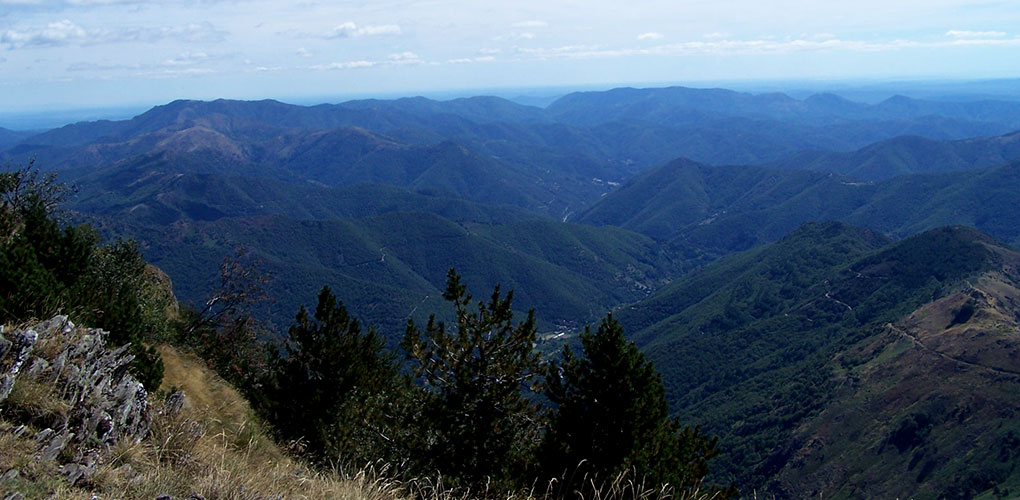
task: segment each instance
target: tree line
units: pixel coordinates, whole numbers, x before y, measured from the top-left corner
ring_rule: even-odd
[[[295,442],[309,460],[320,464],[385,462],[407,477],[441,477],[447,485],[475,490],[512,490],[547,484],[562,496],[585,495],[624,471],[650,484],[680,491],[701,488],[709,460],[718,453],[716,441],[669,417],[661,378],[609,313],[594,330],[587,328],[580,336],[580,353],[568,347],[552,359],[543,359],[534,349],[538,335],[533,312],[518,322],[511,310],[513,295],[496,286],[486,300],[474,300],[454,270],[449,271],[444,296],[456,314],[449,324],[432,317],[422,326],[409,319],[399,351],[388,349],[382,336],[353,317],[328,287],[322,287],[314,310],[300,309],[282,341],[249,314],[251,304],[267,298],[262,288],[266,279],[251,253],[242,252],[223,260],[220,285],[199,308],[178,307],[168,287],[144,261],[136,243],[122,239],[102,246],[98,233],[87,225],[61,224],[55,208],[68,192],[50,176],[41,176],[29,167],[0,172],[0,321],[5,324],[69,312],[78,322],[109,330],[112,345],[131,344],[136,357],[132,369],[149,389],[159,388],[163,367],[153,345],[164,341],[193,350],[243,392],[281,440]],[[732,488],[720,488],[720,496],[733,495]]]

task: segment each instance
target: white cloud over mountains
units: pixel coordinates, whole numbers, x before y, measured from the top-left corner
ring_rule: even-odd
[[[190,23],[183,26],[135,27],[125,27],[113,29],[105,28],[86,28],[66,19],[40,26],[17,29],[9,29],[0,33],[0,46],[10,49],[17,49],[38,47],[83,46],[118,43],[153,42],[169,39],[192,43],[209,43],[223,41],[227,33],[217,29],[210,23]]]
[[[957,38],[999,38],[1007,36],[1007,33],[999,31],[981,31],[959,30],[950,30],[946,32],[946,36]]]
[[[323,36],[328,39],[342,39],[366,36],[376,36],[399,35],[403,32],[399,25],[392,24],[370,25],[359,26],[353,22],[346,22],[337,26]]]
[[[207,74],[210,95],[240,89],[257,97],[287,94],[363,93],[452,86],[467,87],[576,84],[597,81],[629,82],[725,78],[771,78],[793,70],[791,77],[922,75],[1020,76],[1020,63],[1009,56],[1020,44],[1020,11],[1013,2],[956,0],[859,0],[852,6],[830,2],[728,0],[724,2],[649,0],[638,4],[599,0],[488,2],[461,0],[303,0],[297,3],[274,0],[0,0],[0,86],[46,99],[39,82],[65,81],[119,81],[117,90],[95,93],[113,99],[134,79],[188,77],[196,90]],[[0,104],[25,106],[28,100],[0,95]],[[325,70],[365,70],[352,77]],[[164,94],[179,93],[181,88],[165,83]],[[138,84],[138,94],[146,92],[148,82]]]

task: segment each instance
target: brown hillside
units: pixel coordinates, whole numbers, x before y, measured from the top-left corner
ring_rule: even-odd
[[[1002,260],[1001,268],[967,281],[961,289],[925,305],[832,360],[841,385],[838,397],[819,415],[800,427],[783,452],[791,457],[774,482],[775,490],[788,497],[858,498],[866,491],[884,498],[972,498],[984,492],[987,498],[1015,498],[1020,492],[1020,474],[1015,465],[1020,448],[1020,291],[1017,272],[1018,254],[999,248],[992,248]]]

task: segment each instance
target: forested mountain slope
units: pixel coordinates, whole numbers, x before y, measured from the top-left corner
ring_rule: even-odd
[[[490,288],[495,284],[517,290],[514,303],[522,313],[534,307],[543,331],[579,328],[583,322],[594,321],[613,306],[645,297],[651,289],[694,266],[698,255],[695,251],[686,256],[669,251],[645,236],[617,228],[597,228],[542,219],[501,224],[458,222],[424,212],[388,212],[358,219],[300,220],[278,216],[226,217],[206,221],[182,219],[165,226],[125,223],[109,218],[86,218],[107,234],[130,235],[139,241],[147,258],[172,276],[177,296],[187,303],[200,303],[218,284],[218,264],[238,246],[250,247],[272,277],[266,288],[275,301],[263,306],[260,316],[286,325],[300,305],[310,303],[321,286],[330,285],[349,308],[394,340],[402,332],[408,317],[427,319],[427,312],[439,310],[447,271],[453,266],[465,276],[465,283],[476,289]]]
[[[1020,163],[1012,163],[974,171],[939,174],[903,176],[876,183],[865,183],[830,173],[747,166],[707,166],[687,160],[678,160],[644,172],[579,215],[575,221],[598,225],[613,225],[637,231],[662,241],[682,242],[719,253],[741,250],[776,240],[804,222],[822,220],[841,220],[901,237],[948,224],[970,225],[1008,242],[1020,242],[1020,200],[1014,195],[1020,187]]]
[[[662,373],[673,408],[684,421],[698,422],[722,438],[724,471],[746,488],[768,488],[782,499],[822,495],[827,498],[884,497],[940,498],[958,491],[981,492],[1019,479],[1010,461],[999,462],[999,448],[1019,410],[1012,402],[1020,392],[1015,360],[1019,355],[1017,293],[1019,254],[971,228],[954,227],[935,229],[893,244],[876,233],[835,223],[808,224],[774,244],[722,259],[669,285],[646,300],[617,314]]]
[[[982,137],[950,141],[939,141],[916,136],[903,136],[879,142],[853,152],[833,152],[809,151],[797,154],[773,164],[777,167],[839,173],[855,179],[867,181],[880,181],[901,175],[950,172],[991,167],[1020,159],[1020,131],[1005,135],[992,137]]]

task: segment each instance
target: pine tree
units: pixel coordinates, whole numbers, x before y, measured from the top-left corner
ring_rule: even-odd
[[[477,486],[491,482],[509,487],[520,476],[537,440],[536,407],[523,392],[533,385],[539,365],[538,355],[533,351],[536,333],[533,311],[523,323],[514,324],[511,308],[513,293],[509,293],[503,298],[497,285],[487,303],[479,301],[472,311],[472,299],[456,273],[451,268],[444,297],[455,306],[456,326],[452,330],[432,316],[423,331],[410,320],[402,344],[424,389],[420,438],[413,452],[424,468],[441,474],[461,486]]]
[[[715,441],[704,438],[697,429],[690,429],[668,418],[668,409],[660,376],[636,346],[624,338],[623,329],[609,313],[594,334],[588,327],[580,336],[584,355],[577,357],[569,347],[565,347],[562,362],[549,364],[545,394],[554,406],[542,446],[543,470],[549,474],[562,474],[564,491],[576,490],[584,494],[583,488],[597,485],[624,471],[634,472],[640,480],[681,489],[698,486],[707,472],[706,463],[716,452]]]
[[[327,286],[320,291],[313,320],[303,306],[288,333],[285,357],[278,357],[273,367],[264,402],[270,420],[284,438],[304,440],[310,455],[319,460],[371,461],[379,457],[381,448],[386,446],[386,409],[401,380],[396,360],[384,347],[384,340],[371,327],[365,332]]]
[[[70,314],[75,321],[109,331],[111,345],[118,346],[130,343],[135,359],[131,366],[132,373],[150,390],[160,386],[163,373],[162,361],[155,349],[142,343],[166,339],[169,331],[168,309],[173,300],[172,294],[153,285],[137,245],[126,239],[101,247],[98,232],[86,225],[60,227],[55,210],[68,191],[53,175],[39,176],[30,162],[26,167],[0,172],[0,323],[22,321],[31,318],[46,318],[58,313]]]

